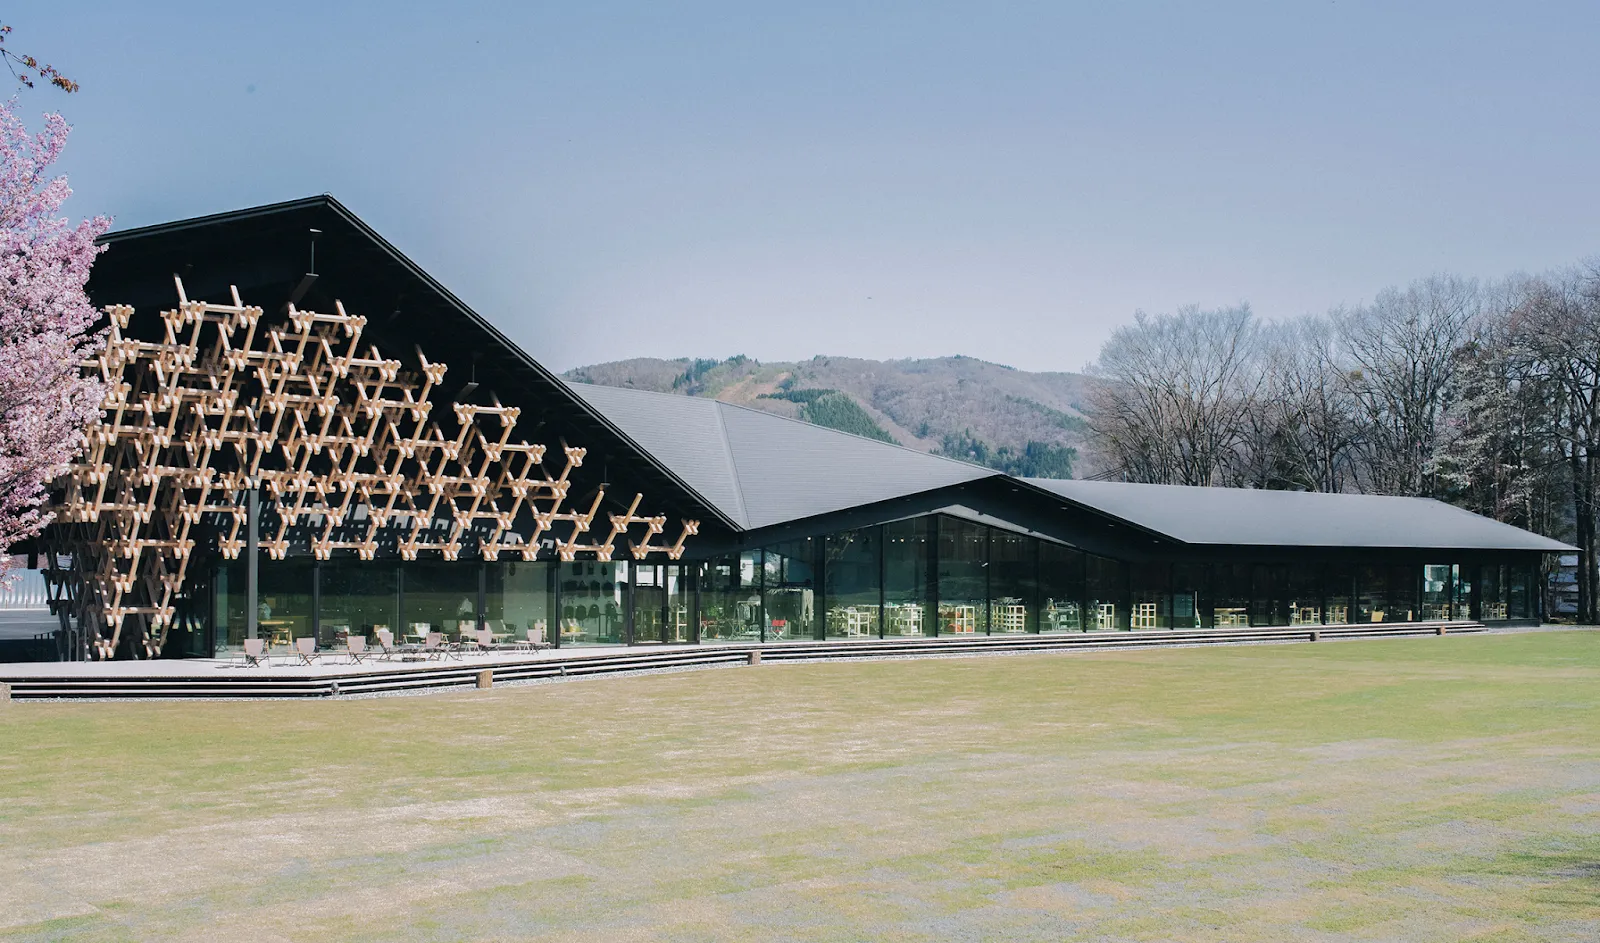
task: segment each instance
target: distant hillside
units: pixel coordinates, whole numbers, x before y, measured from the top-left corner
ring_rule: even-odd
[[[565,377],[578,382],[714,398],[1019,474],[1040,477],[1080,477],[1086,472],[1079,455],[1087,431],[1079,407],[1085,378],[1073,373],[1031,373],[963,356],[918,360],[881,361],[821,356],[795,363],[763,363],[741,356],[725,360],[640,358],[573,369]]]

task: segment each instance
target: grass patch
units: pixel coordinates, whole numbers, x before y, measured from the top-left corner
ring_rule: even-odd
[[[0,939],[479,939],[892,940],[1101,938],[1266,941],[1289,939],[1575,939],[1600,916],[1600,632],[1544,633],[1300,645],[757,667],[401,698],[305,703],[14,703],[0,713],[0,846],[24,851],[0,859]]]

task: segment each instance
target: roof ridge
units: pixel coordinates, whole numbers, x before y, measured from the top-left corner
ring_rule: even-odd
[[[714,399],[710,401],[717,424],[718,431],[723,447],[723,453],[734,481],[734,494],[741,526],[748,528],[750,519],[744,496],[744,485],[738,466],[737,458],[728,434],[721,407],[727,405]]]

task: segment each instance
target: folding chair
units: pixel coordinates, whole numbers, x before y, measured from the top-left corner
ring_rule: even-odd
[[[265,666],[269,664],[266,646],[266,640],[261,638],[245,638],[243,642],[243,657],[245,666]]]
[[[353,664],[360,664],[367,653],[367,637],[353,634],[346,637],[346,645]]]
[[[445,648],[443,632],[429,631],[426,636],[421,650],[422,654],[431,661],[452,654]]]
[[[495,650],[498,646],[495,644],[493,631],[488,628],[483,628],[475,631],[475,639],[478,650],[486,652]]]
[[[294,653],[299,657],[299,664],[311,665],[318,654],[316,647],[317,640],[313,635],[294,639]]]
[[[386,627],[376,627],[375,633],[379,651],[379,657],[385,660],[391,660],[397,652],[392,631]]]

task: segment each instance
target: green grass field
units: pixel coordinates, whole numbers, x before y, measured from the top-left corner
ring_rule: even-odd
[[[8,704],[0,716],[0,940],[762,940],[1595,941],[1600,931],[1600,631],[1554,633],[1133,652],[749,667],[427,696],[325,702]]]

